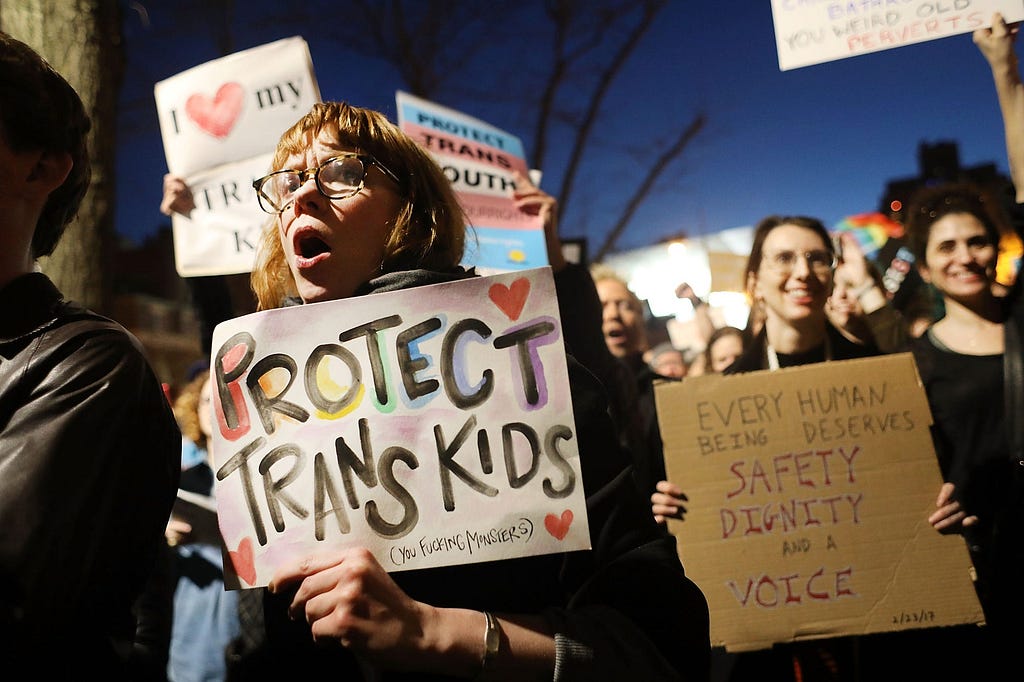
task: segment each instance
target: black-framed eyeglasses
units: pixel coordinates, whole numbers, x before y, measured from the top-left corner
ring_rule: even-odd
[[[367,171],[371,165],[375,165],[397,185],[401,186],[401,182],[393,172],[370,155],[347,152],[329,158],[317,167],[303,170],[280,170],[253,181],[253,187],[256,192],[260,206],[265,212],[275,215],[280,214],[293,202],[295,192],[312,176],[319,192],[328,199],[335,200],[351,197],[363,189]]]
[[[821,249],[800,253],[789,250],[783,250],[770,254],[766,254],[761,262],[772,270],[781,274],[789,274],[794,270],[800,258],[804,259],[809,269],[817,275],[829,274],[838,266],[838,259],[836,254],[827,250]]]

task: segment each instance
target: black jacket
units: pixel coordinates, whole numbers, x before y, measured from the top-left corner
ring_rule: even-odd
[[[11,670],[29,670],[36,679],[70,679],[97,674],[105,680],[124,677],[122,660],[129,657],[136,628],[133,607],[151,573],[176,492],[180,468],[180,434],[168,404],[137,340],[118,324],[62,299],[60,292],[43,274],[34,273],[18,277],[0,290],[0,466],[0,651]]]

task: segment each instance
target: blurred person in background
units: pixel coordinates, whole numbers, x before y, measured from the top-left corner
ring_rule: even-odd
[[[227,674],[226,666],[228,644],[239,636],[238,591],[226,590],[223,579],[223,562],[221,544],[214,538],[194,537],[190,523],[173,515],[167,525],[165,535],[175,554],[174,562],[176,581],[168,673],[169,682],[204,682],[225,680]],[[209,372],[201,370],[180,392],[174,404],[174,410],[181,432],[181,489],[203,496],[213,496],[214,481],[208,449],[212,432],[211,382]]]
[[[906,349],[907,344],[912,337],[921,333],[933,321],[930,314],[921,319],[922,315],[931,312],[927,306],[907,305],[907,312],[916,317],[908,319],[892,304],[887,295],[881,272],[866,258],[855,237],[847,231],[839,235],[841,247],[839,264],[835,271],[833,291],[826,304],[826,312],[831,323],[849,339],[857,343],[872,344],[884,353],[898,352]],[[927,295],[925,287],[918,287],[914,294],[915,299]]]
[[[711,336],[705,349],[704,358],[705,373],[713,374],[724,372],[743,352],[743,343],[744,337],[743,330],[732,326],[724,326],[717,329]]]
[[[647,338],[643,304],[617,272],[605,265],[593,265],[591,271],[602,307],[604,337],[609,351],[629,369],[635,383],[637,412],[642,432],[645,436],[646,450],[633,450],[638,485],[645,496],[656,494],[658,487],[666,478],[663,447],[655,399],[654,384],[659,377],[643,357],[651,350]],[[678,505],[672,511],[672,517],[682,520],[685,515],[685,494],[679,489]],[[665,514],[655,514],[656,520],[664,526]]]
[[[664,342],[651,349],[648,365],[653,372],[661,377],[676,379],[684,378],[688,371],[688,365],[683,351],[677,348],[670,342]]]

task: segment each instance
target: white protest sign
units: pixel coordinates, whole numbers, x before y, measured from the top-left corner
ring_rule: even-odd
[[[195,174],[188,180],[197,207],[187,216],[173,214],[172,219],[176,268],[182,277],[245,273],[251,271],[261,229],[272,217],[260,208],[251,184],[253,180],[266,174],[272,159],[272,153]]]
[[[385,293],[261,312],[224,322],[215,328],[211,361],[216,426],[212,446],[219,525],[227,556],[225,581],[231,588],[266,586],[277,567],[296,556],[358,545],[371,550],[386,570],[397,571],[588,549],[590,540],[562,333],[550,267]]]
[[[781,71],[966,33],[991,25],[992,14],[999,11],[1008,23],[1024,19],[1024,1],[1016,0],[771,0],[779,65]]]
[[[321,98],[307,44],[300,37],[292,37],[226,56],[192,68],[155,84],[154,91],[169,172],[182,176],[272,152],[280,135]]]
[[[307,43],[297,36],[239,52],[199,65],[156,84],[154,90],[168,170],[185,179],[196,195],[197,209],[189,219],[177,215],[172,219],[177,269],[181,276],[233,274],[251,270],[254,252],[250,248],[252,227],[265,221],[250,183],[268,171],[269,160],[281,134],[321,99]]]
[[[464,264],[477,267],[481,272],[492,273],[533,268],[548,264],[542,219],[519,211],[512,198],[512,171],[529,176],[522,144],[518,137],[471,116],[398,90],[396,97],[399,127],[433,155],[450,181],[477,237],[477,244],[468,246]]]

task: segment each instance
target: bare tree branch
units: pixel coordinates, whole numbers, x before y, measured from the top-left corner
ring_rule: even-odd
[[[569,40],[573,25],[580,17],[580,6],[576,0],[549,0],[545,5],[545,13],[551,21],[554,31],[554,43],[552,67],[547,78],[538,103],[532,157],[533,163],[539,168],[543,168],[547,151],[547,141],[548,131],[552,123],[560,118],[554,105],[559,91],[565,83],[573,65],[580,62],[588,54],[601,45],[610,26],[614,24],[615,14],[602,13],[602,19],[597,21],[595,30],[583,36],[576,49],[569,49]],[[590,16],[587,12],[591,8],[585,7],[583,16]]]
[[[706,123],[706,116],[702,113],[697,115],[683,131],[674,144],[667,149],[655,162],[626,205],[616,223],[609,232],[604,242],[593,257],[594,262],[599,262],[613,247],[615,242],[628,225],[636,211],[646,198],[657,180],[671,162],[681,155],[685,149]]]
[[[643,6],[641,18],[603,71],[597,85],[592,92],[587,108],[578,129],[558,196],[561,215],[565,215],[567,205],[571,197],[577,171],[587,147],[590,135],[610,85],[651,25],[658,12],[664,7],[666,0],[648,0]]]

